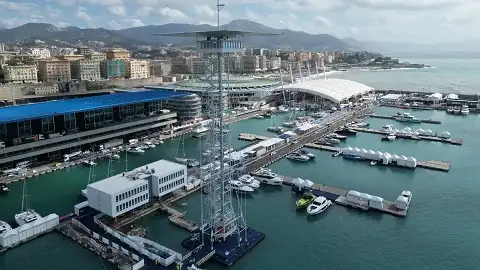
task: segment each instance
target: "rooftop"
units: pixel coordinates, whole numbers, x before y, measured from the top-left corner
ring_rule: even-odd
[[[90,97],[79,98],[63,100],[57,100],[46,102],[0,108],[0,123],[6,123],[52,116],[66,114],[75,113],[108,108],[125,105],[161,100],[166,100],[170,98],[184,96],[189,94],[179,92],[169,91],[138,91],[134,92],[112,94]]]
[[[293,84],[285,85],[284,88],[287,89],[298,89],[299,91],[320,96],[322,97],[338,103],[346,99],[353,97],[357,95],[366,93],[375,89],[368,86],[354,81],[341,79],[334,79],[330,78],[328,79],[319,79],[309,80]]]
[[[124,174],[122,173],[88,185],[88,187],[93,188],[99,190],[108,194],[117,194],[131,188],[134,188],[142,184],[145,184],[145,179],[151,175],[155,175],[160,177],[178,170],[182,169],[186,169],[186,165],[180,164],[166,160],[160,160],[144,165]]]

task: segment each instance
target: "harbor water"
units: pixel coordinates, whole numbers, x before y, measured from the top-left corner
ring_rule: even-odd
[[[381,141],[380,135],[357,133],[357,137],[350,137],[341,145],[346,145],[415,157],[419,160],[439,160],[453,162],[449,173],[426,170],[419,168],[415,170],[394,167],[372,166],[367,162],[346,160],[318,150],[309,150],[317,156],[316,160],[302,163],[284,159],[271,165],[272,170],[283,175],[306,178],[329,186],[355,190],[382,197],[393,202],[402,190],[411,190],[413,194],[411,207],[405,219],[375,212],[363,212],[334,204],[322,214],[312,218],[295,208],[296,195],[291,192],[289,187],[263,187],[247,201],[247,224],[267,234],[266,239],[244,258],[232,266],[233,270],[260,269],[312,269],[320,267],[324,269],[475,269],[480,248],[480,232],[477,228],[480,221],[476,208],[480,203],[480,185],[478,181],[480,156],[478,155],[480,126],[475,124],[480,120],[480,115],[471,114],[467,116],[449,115],[441,111],[408,111],[418,118],[441,120],[442,125],[420,124],[407,124],[381,119],[368,119],[371,128],[380,128],[386,124],[392,124],[399,129],[407,125],[414,129],[430,129],[436,132],[449,131],[453,137],[465,140],[463,146],[424,141],[397,140],[389,142]],[[0,255],[0,269],[12,270],[29,269],[89,269],[93,270],[114,269],[111,265],[57,233],[52,233]],[[82,200],[80,191],[87,184],[89,167],[79,166],[41,176],[28,181],[29,204],[42,215],[55,212],[61,215],[72,211],[72,206]],[[141,219],[138,223],[147,228],[148,237],[170,248],[184,252],[179,243],[188,233],[170,223],[165,215],[151,215]],[[159,159],[174,157],[179,139],[172,139],[141,155],[128,154],[128,168],[134,168]],[[238,134],[243,132],[261,135],[273,135],[265,130],[272,123],[272,119],[250,119],[232,125],[232,143],[235,148],[243,147],[251,143],[237,140]],[[10,184],[11,192],[0,197],[0,219],[13,223],[13,215],[20,210],[22,184]],[[186,212],[190,219],[199,220],[200,193],[178,202],[178,207]],[[197,158],[200,150],[199,139],[189,138],[185,140],[186,157]],[[107,161],[98,161],[96,168],[96,180],[104,178],[107,172]],[[114,170],[118,173],[125,169],[124,154],[122,159],[113,163]],[[395,114],[398,110],[389,108],[378,108],[377,113],[383,115]],[[224,269],[213,261],[203,266],[208,269]]]

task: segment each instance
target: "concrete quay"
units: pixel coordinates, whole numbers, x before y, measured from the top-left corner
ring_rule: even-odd
[[[395,116],[387,116],[375,114],[371,114],[370,117],[374,118],[385,119],[392,120],[396,120]],[[429,119],[420,119],[422,123],[437,124],[441,124],[441,121]]]
[[[420,135],[399,134],[395,134],[397,138],[399,138],[411,140],[419,140],[432,141],[446,143],[454,145],[460,145],[464,144],[462,139],[448,138],[444,138],[436,136]],[[354,130],[360,132],[378,134],[383,135],[387,135],[391,134],[391,132],[374,129],[366,128],[351,128]]]

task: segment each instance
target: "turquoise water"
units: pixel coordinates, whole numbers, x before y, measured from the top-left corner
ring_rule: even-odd
[[[432,66],[434,68],[403,70],[367,71],[353,71],[337,73],[330,75],[330,77],[347,79],[366,84],[377,89],[387,89],[404,90],[427,91],[445,93],[467,93],[474,94],[480,92],[480,82],[477,75],[480,74],[480,56],[473,55],[460,57],[442,57],[423,54],[425,55],[393,55],[403,61],[414,63],[421,63]]]

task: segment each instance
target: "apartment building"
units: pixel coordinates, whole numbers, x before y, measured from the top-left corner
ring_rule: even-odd
[[[281,65],[281,58],[279,57],[272,57],[270,60],[270,65],[268,67],[269,70],[276,70],[280,69]]]
[[[40,58],[49,58],[51,57],[51,53],[49,49],[45,48],[30,48],[26,50],[27,53],[33,56]]]
[[[81,55],[85,55],[90,54],[92,53],[92,49],[88,47],[82,46],[83,47],[78,47],[76,50],[76,54]]]
[[[39,80],[45,83],[50,83],[67,82],[71,81],[71,75],[70,62],[67,60],[43,60],[38,62]]]
[[[90,54],[85,54],[85,58],[90,60],[101,61],[106,60],[106,54],[104,53],[88,53]]]
[[[37,71],[37,67],[34,65],[19,65],[15,66],[6,66],[4,70],[5,70],[5,81],[8,83],[20,84],[31,83],[38,83]]]
[[[246,55],[242,57],[241,68],[242,71],[246,73],[252,73],[260,71],[260,61],[259,56],[251,55]]]
[[[106,52],[106,59],[109,60],[129,60],[130,58],[130,53],[128,50],[116,48],[117,49],[108,49]]]
[[[301,62],[305,62],[310,60],[311,56],[310,57],[310,52],[295,52],[295,61]]]
[[[64,54],[66,55],[62,55],[58,57],[61,60],[66,60],[71,62],[74,61],[85,59],[85,56],[81,55],[71,54]]]
[[[59,93],[59,89],[58,84],[54,83],[52,84],[39,84],[31,87],[35,94],[35,95],[42,96],[50,95]]]
[[[237,71],[241,69],[241,65],[242,59],[241,57],[237,55],[232,55],[234,56],[228,56],[224,58],[225,64],[225,69],[228,71],[232,72]]]
[[[172,66],[171,61],[163,60],[152,60],[150,63],[150,73],[152,77],[157,77],[168,76],[171,72],[171,70]]]
[[[174,74],[186,74],[188,73],[187,58],[185,57],[176,57],[172,59],[171,69],[171,73]]]
[[[71,75],[72,79],[75,79],[85,81],[96,81],[101,79],[100,72],[100,61],[98,61],[85,59],[83,60],[78,60],[71,62]]]
[[[258,56],[259,60],[259,67],[260,71],[266,71],[267,69],[267,60],[266,56],[262,55],[263,56]]]
[[[187,59],[187,64],[189,73],[194,74],[205,74],[206,72],[207,66],[207,62],[205,59],[198,57],[192,57]]]
[[[126,76],[126,65],[125,60],[104,60],[100,62],[100,74],[102,78],[110,79],[111,78],[121,78]]]
[[[150,69],[149,64],[147,61],[139,60],[131,60],[126,63],[126,76],[131,79],[140,79],[149,78],[150,76]]]

